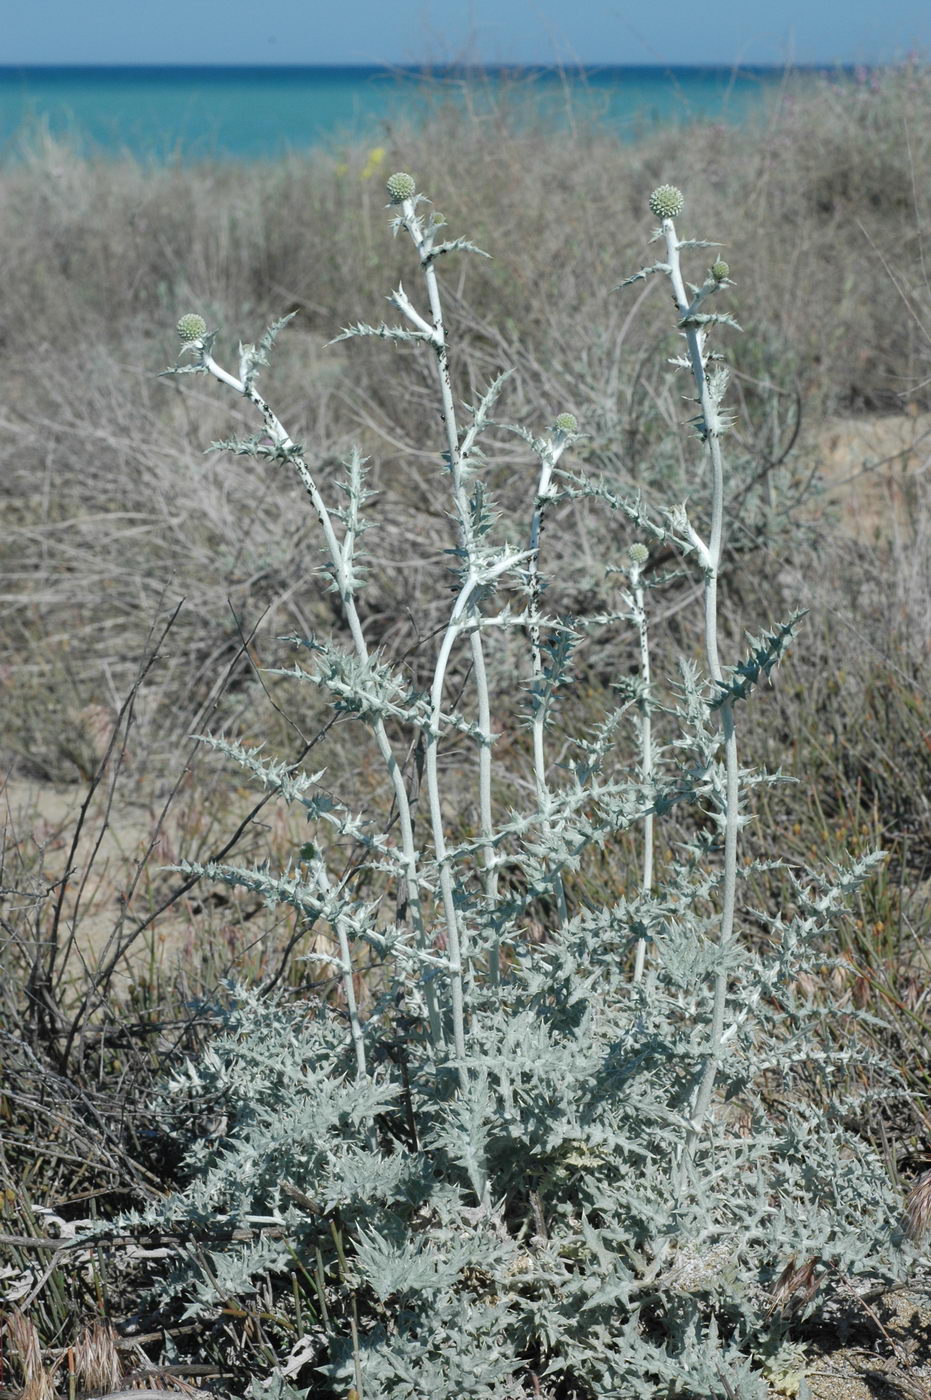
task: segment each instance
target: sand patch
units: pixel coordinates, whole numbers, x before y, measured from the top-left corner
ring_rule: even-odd
[[[209,792],[196,794],[182,787],[165,813],[165,794],[137,792],[126,781],[111,796],[103,786],[94,794],[81,825],[81,809],[87,794],[87,784],[55,784],[27,778],[8,778],[0,792],[0,808],[7,916],[26,952],[50,949],[55,935],[55,912],[63,882],[65,887],[57,933],[59,964],[66,963],[68,980],[112,958],[120,942],[130,941],[127,955],[121,958],[115,981],[125,986],[144,972],[147,977],[208,956],[235,961],[244,956],[261,961],[263,951],[293,930],[293,916],[261,907],[253,895],[224,887],[196,887],[162,908],[184,877],[166,868],[185,858],[205,862],[216,855],[259,801],[253,789],[231,786],[227,776]],[[247,866],[267,858],[275,865],[287,864],[308,834],[300,813],[272,800],[265,806],[225,860]]]
[[[815,431],[807,451],[821,475],[827,501],[837,509],[843,531],[864,543],[875,543],[912,526],[917,490],[928,482],[931,471],[931,413],[912,413],[830,420]]]

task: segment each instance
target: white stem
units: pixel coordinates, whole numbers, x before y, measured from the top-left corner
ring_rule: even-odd
[[[434,264],[429,255],[432,247],[432,232],[424,233],[412,200],[404,200],[402,207],[404,223],[420,258],[432,319],[432,344],[435,351],[448,453],[460,533],[460,543],[464,554],[467,571],[471,573],[474,560],[468,500],[462,476],[460,446],[450,373],[444,320]],[[484,895],[489,918],[497,905],[498,871],[493,842],[491,703],[480,627],[476,626],[471,632],[470,643],[477,700],[479,744],[479,820],[483,841]],[[489,973],[496,984],[500,975],[500,947],[491,948]],[[477,607],[473,597],[471,608]]]
[[[707,665],[712,682],[717,687],[724,685],[718,647],[717,589],[723,548],[724,476],[716,409],[711,400],[704,362],[704,331],[699,327],[686,327],[684,331],[712,466],[712,506],[710,535],[706,549],[704,603],[704,636]],[[732,939],[736,904],[737,842],[739,811],[739,770],[732,702],[728,698],[720,706],[720,719],[725,755],[725,821],[724,874],[720,933],[722,951]],[[724,1033],[726,1010],[727,974],[722,968],[715,976],[709,1050],[693,1106],[691,1123],[681,1164],[680,1182],[710,1109]],[[690,306],[681,272],[678,241],[672,219],[662,221],[671,281],[680,315],[684,318]]]
[[[363,1034],[355,991],[351,953],[345,918],[337,914],[334,921],[340,953],[340,969],[349,1020],[351,1037],[355,1053],[358,1078],[364,1078],[367,1074],[367,1068]],[[314,867],[314,873],[318,886],[325,897],[331,897],[332,888],[328,873],[322,861],[317,861]]]
[[[446,671],[454,643],[461,628],[461,620],[476,586],[476,581],[470,577],[459,593],[438,653],[431,690],[431,723],[426,745],[425,770],[435,852],[448,939],[448,968],[450,977],[454,1047],[457,1060],[460,1088],[465,1084],[465,1011],[463,981],[462,945],[451,870],[447,854],[438,773],[438,743],[442,713],[442,697]]]
[[[295,445],[279,420],[253,386],[247,385],[224,370],[207,351],[202,350],[202,361],[206,369],[217,379],[251,401],[261,414],[268,432],[279,449],[288,454],[288,460],[299,476],[321,526],[333,568],[341,601],[357,655],[363,663],[369,662],[369,653],[346,570],[346,564],[328,508],[306,463],[295,451]],[[419,944],[426,949],[427,941],[410,804],[404,780],[382,720],[376,717],[372,725],[377,747],[387,769],[397,805],[403,858],[407,882],[407,893],[412,919]],[[435,1045],[442,1044],[442,1025],[435,992],[428,979],[425,984],[425,995],[432,1038]]]
[[[431,343],[437,344],[436,328],[429,323],[415,308],[400,285],[398,289],[387,299],[406,316],[418,330],[430,338]]]
[[[634,607],[633,613],[638,632],[640,656],[640,679],[643,697],[640,708],[641,774],[645,784],[652,784],[653,768],[651,701],[650,693],[651,675],[648,630],[641,565],[634,564],[630,573]],[[654,815],[651,811],[645,816],[641,888],[644,900],[651,895],[653,883],[654,839]],[[637,984],[642,978],[645,964],[646,940],[642,935],[636,945],[633,981]]]
[[[350,1030],[355,1052],[358,1077],[365,1077],[367,1073],[366,1056],[362,1029],[355,992],[353,968],[351,958],[351,951],[344,918],[338,917],[335,922],[342,963],[343,986],[350,1024]]]
[[[542,614],[539,560],[543,523],[553,472],[566,445],[565,440],[555,442],[543,455],[530,531],[530,558],[528,568],[530,597],[528,610],[531,647],[532,685],[532,742],[536,799],[543,829],[548,834],[551,830],[550,814],[551,800],[546,773],[544,695],[541,625]],[[568,913],[562,874],[557,872],[555,886],[561,926],[568,922]]]
[[[435,851],[448,940],[448,970],[450,976],[454,1046],[457,1059],[460,1087],[465,1083],[465,1040],[464,945],[455,902],[452,874],[446,843],[438,771],[438,743],[442,721],[442,699],[447,667],[457,635],[467,626],[479,626],[479,620],[470,604],[479,586],[513,567],[525,557],[521,554],[502,557],[481,579],[470,575],[458,595],[438,653],[431,689],[431,718],[426,747],[425,769]],[[495,859],[493,848],[491,858]]]

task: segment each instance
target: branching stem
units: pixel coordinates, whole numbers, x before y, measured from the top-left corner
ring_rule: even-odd
[[[424,229],[411,198],[402,203],[402,220],[420,259],[432,320],[430,341],[435,352],[450,470],[462,553],[467,574],[474,568],[474,547],[468,500],[462,469],[462,457],[452,388],[445,325],[432,251],[434,229]],[[492,743],[490,692],[480,627],[476,626],[469,633],[476,696],[479,743],[479,817],[483,843],[484,893],[488,917],[492,915],[497,903],[498,871],[493,840],[492,783]],[[490,976],[496,984],[500,975],[500,953],[496,945],[490,952]],[[477,599],[474,590],[470,593],[469,608],[477,611]],[[411,308],[407,312],[416,323],[424,320]]]
[[[223,369],[207,350],[201,350],[201,359],[204,366],[216,379],[247,399],[257,408],[276,447],[286,458],[297,474],[309,498],[322,530],[344,612],[359,661],[369,663],[369,653],[355,601],[345,558],[330,513],[311,472],[286,430],[253,384],[243,382]],[[395,756],[382,719],[377,716],[372,723],[376,744],[387,769],[397,807],[402,849],[411,915],[419,945],[425,949],[428,945],[410,803],[402,772]],[[430,979],[425,981],[425,996],[432,1039],[438,1047],[442,1042],[442,1023],[435,990]]]
[[[438,745],[446,671],[455,641],[464,628],[478,625],[478,615],[471,604],[482,583],[514,566],[516,557],[508,556],[498,561],[482,580],[470,574],[458,595],[438,653],[431,690],[431,722],[426,745],[425,770],[433,834],[448,941],[448,970],[450,975],[454,1049],[458,1063],[459,1082],[463,1087],[465,1078],[465,1009],[463,947],[454,890],[454,883],[445,837],[438,769]]]

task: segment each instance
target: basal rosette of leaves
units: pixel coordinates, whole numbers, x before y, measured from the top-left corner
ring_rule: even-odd
[[[319,1369],[339,1395],[354,1382],[353,1339],[346,1319],[356,1316],[358,1357],[369,1393],[394,1397],[517,1396],[530,1371],[577,1396],[720,1395],[722,1373],[741,1397],[768,1394],[759,1362],[776,1330],[770,1290],[789,1259],[817,1257],[827,1296],[838,1282],[895,1278],[905,1262],[889,1229],[898,1208],[882,1164],[844,1124],[860,1112],[843,1025],[835,1039],[824,1014],[781,990],[778,1012],[768,1001],[774,987],[821,958],[811,950],[845,893],[841,889],[776,933],[769,959],[732,954],[734,984],[754,1013],[741,1027],[719,1087],[724,1110],[695,1159],[686,1193],[672,1192],[668,1165],[680,1144],[702,1043],[696,1032],[710,1012],[703,961],[717,955],[686,892],[654,908],[676,931],[656,942],[660,970],[652,983],[633,989],[620,973],[633,917],[625,905],[579,918],[544,947],[524,948],[504,994],[478,1003],[468,1092],[454,1095],[423,1039],[406,1039],[402,1075],[395,1041],[386,1037],[368,1086],[353,1081],[343,1026],[330,1010],[291,1006],[239,988],[222,1034],[172,1082],[164,1103],[172,1132],[188,1140],[185,1189],[140,1219],[201,1234],[209,1250],[209,1268],[190,1262],[155,1288],[161,1303],[183,1304],[185,1314],[214,1319],[231,1297],[245,1305],[270,1289],[285,1320],[295,1267],[322,1278],[328,1316],[305,1336],[301,1382]],[[188,1125],[207,1113],[224,1119],[221,1137],[190,1136]],[[800,1078],[816,1076],[825,1094],[821,1108],[806,1106]],[[248,1243],[209,1244],[219,1227],[253,1231]],[[275,1336],[283,1364],[295,1341],[283,1324]],[[699,956],[682,957],[685,938]]]

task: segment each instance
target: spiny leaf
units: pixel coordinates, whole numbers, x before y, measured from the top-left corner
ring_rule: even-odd
[[[648,276],[658,273],[669,273],[671,269],[668,263],[662,262],[656,262],[627,277],[610,289],[614,291],[623,289],[641,280],[646,280]]]
[[[421,331],[415,331],[402,327],[392,326],[382,323],[374,327],[365,323],[358,322],[345,328],[328,342],[329,346],[356,336],[375,337],[397,342],[432,342],[434,335]]]
[[[436,245],[423,257],[423,262],[426,266],[439,256],[456,251],[468,251],[489,259],[492,257],[476,245],[462,237]]]
[[[729,313],[710,313],[690,312],[677,323],[680,330],[697,329],[709,325],[718,323],[725,324],[741,332],[742,328]]]
[[[795,611],[782,623],[772,630],[762,632],[758,637],[747,636],[751,650],[747,659],[737,664],[730,673],[731,678],[719,688],[719,693],[711,702],[711,709],[719,708],[726,700],[742,700],[748,698],[754,686],[764,677],[768,678],[775,667],[785,654],[791,642],[797,634],[800,622],[806,614],[806,610]]]
[[[238,456],[247,456],[257,459],[275,461],[292,461],[303,456],[303,444],[293,443],[287,447],[273,441],[266,436],[258,434],[245,438],[212,441],[206,451],[223,452]]]

